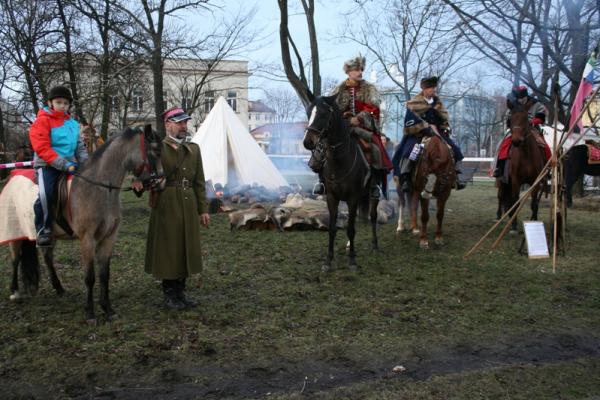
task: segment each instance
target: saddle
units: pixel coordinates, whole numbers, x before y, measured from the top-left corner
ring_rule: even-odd
[[[592,140],[586,140],[585,143],[587,147],[588,153],[588,161],[587,159],[588,164],[600,164],[600,143]]]
[[[360,138],[356,138],[361,149],[369,165],[372,165],[373,161],[373,157],[370,143],[364,139]]]

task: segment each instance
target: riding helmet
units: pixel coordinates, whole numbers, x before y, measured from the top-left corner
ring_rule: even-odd
[[[50,90],[48,94],[48,99],[49,101],[56,98],[63,98],[69,100],[69,102],[72,102],[73,98],[71,92],[67,87],[58,85],[50,89]]]

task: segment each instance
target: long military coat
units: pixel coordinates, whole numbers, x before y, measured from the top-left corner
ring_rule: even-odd
[[[167,185],[164,191],[159,194],[156,203],[151,211],[147,240],[145,263],[145,271],[160,279],[177,279],[187,277],[191,274],[201,272],[202,268],[201,241],[201,223],[199,215],[207,212],[207,207],[205,195],[205,181],[199,147],[193,143],[182,143],[175,149],[170,145],[177,143],[167,136],[163,143],[161,158],[165,175],[167,179]],[[189,187],[180,184],[185,178],[189,183]]]

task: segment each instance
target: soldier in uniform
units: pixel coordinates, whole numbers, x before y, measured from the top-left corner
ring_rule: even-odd
[[[524,105],[531,101],[533,103],[529,110],[529,120],[535,131],[543,137],[543,133],[541,126],[545,121],[547,111],[541,102],[529,95],[526,86],[521,85],[514,88],[507,96],[507,106],[509,110],[508,115],[506,120],[509,131],[500,144],[493,174],[494,177],[498,178],[502,176],[506,161],[508,157],[510,148],[512,144],[512,136],[510,132],[510,126],[511,110],[514,106],[519,104]],[[544,138],[544,149],[545,161],[551,158],[552,154],[550,148]]]
[[[382,187],[385,183],[387,174],[393,167],[382,142],[379,124],[380,112],[380,96],[375,86],[362,79],[366,61],[365,57],[359,56],[345,62],[343,68],[348,77],[332,91],[331,95],[336,95],[336,103],[350,127],[351,135],[369,144],[371,156],[371,183],[370,194],[372,198],[379,198],[382,191]],[[320,181],[315,186],[313,193],[318,194],[324,193],[324,184]]]
[[[437,95],[438,76],[422,78],[420,84],[422,91],[407,102],[403,137],[393,156],[394,175],[399,177],[402,190],[406,192],[410,191],[411,173],[414,162],[409,157],[415,145],[421,141],[422,137],[437,134],[445,140],[452,147],[457,175],[456,189],[461,190],[466,186],[461,177],[461,167],[463,155],[459,147],[450,137],[451,132],[448,120],[448,113],[445,107]]]

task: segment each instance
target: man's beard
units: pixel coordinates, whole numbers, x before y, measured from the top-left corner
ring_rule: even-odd
[[[181,132],[176,132],[172,134],[170,134],[168,135],[175,139],[181,140],[185,139],[187,135],[187,131],[182,131],[184,132],[179,131]]]

